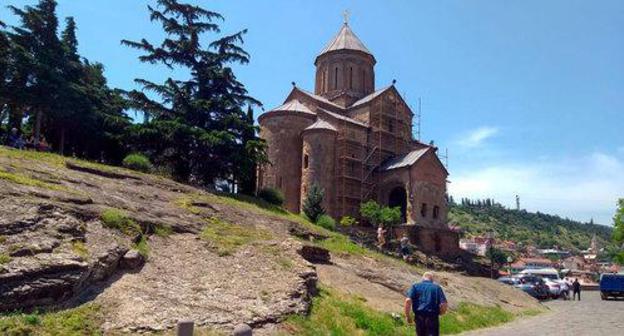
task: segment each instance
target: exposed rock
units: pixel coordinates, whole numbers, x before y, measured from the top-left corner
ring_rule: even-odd
[[[133,175],[120,173],[108,170],[85,166],[71,162],[72,161],[67,161],[65,165],[69,169],[96,175],[108,178],[119,179],[135,179],[137,180],[141,178]]]
[[[312,245],[304,245],[298,249],[297,252],[300,255],[306,260],[312,263],[331,263],[331,258],[330,254],[328,250],[324,248]]]
[[[246,324],[238,324],[234,329],[232,334],[234,335],[232,336],[252,336],[253,329],[248,325]]]
[[[288,227],[288,231],[290,234],[299,238],[311,241],[312,240],[323,240],[329,238],[327,235],[321,234],[317,232],[314,232],[297,223],[291,222]]]
[[[121,261],[121,265],[126,269],[135,269],[139,268],[144,264],[145,260],[145,259],[138,251],[134,250],[129,250],[131,251],[126,252]]]

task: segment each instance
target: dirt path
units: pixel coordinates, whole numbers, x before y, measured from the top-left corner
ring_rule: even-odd
[[[550,312],[531,318],[519,320],[500,327],[462,334],[464,336],[501,336],[558,335],[583,336],[620,335],[624,334],[624,301],[602,301],[598,292],[583,292],[582,301],[566,301],[558,300],[545,303],[551,308]]]

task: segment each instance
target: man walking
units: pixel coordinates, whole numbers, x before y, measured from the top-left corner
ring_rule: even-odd
[[[422,282],[413,284],[407,293],[404,309],[407,322],[410,326],[413,322],[411,314],[413,311],[416,324],[416,334],[419,336],[439,336],[439,316],[447,312],[447,301],[442,288],[433,282],[434,276],[432,272],[423,273]]]
[[[577,277],[573,283],[573,300],[576,300],[577,294],[578,296],[578,300],[581,301],[581,287]]]

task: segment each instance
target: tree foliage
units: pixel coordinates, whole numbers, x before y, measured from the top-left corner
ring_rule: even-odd
[[[360,205],[360,212],[361,216],[367,220],[370,224],[375,225],[381,224],[386,227],[390,227],[395,225],[401,222],[402,216],[400,207],[392,207],[382,206],[373,200],[368,201]]]
[[[192,181],[204,184],[212,184],[217,179],[235,179],[248,178],[255,163],[266,160],[263,143],[254,137],[256,128],[243,109],[248,105],[259,105],[258,101],[249,96],[243,84],[238,81],[230,64],[247,64],[250,56],[241,46],[246,29],[231,35],[220,36],[205,46],[201,42],[206,33],[220,34],[220,27],[217,22],[224,19],[219,13],[209,11],[198,6],[182,3],[176,0],[157,0],[158,8],[148,7],[151,21],[158,22],[167,36],[161,43],[155,44],[143,39],[139,41],[122,40],[122,44],[144,52],[138,59],[147,63],[163,65],[172,69],[184,69],[190,76],[184,79],[169,78],[160,84],[143,79],[135,79],[143,87],[143,91],[131,91],[126,94],[133,108],[144,112],[145,123],[133,126],[130,140],[136,150],[150,155],[155,163],[169,167],[175,178],[184,181]],[[155,95],[157,99],[150,98],[147,93]]]
[[[489,207],[479,206],[477,201],[472,201],[470,205],[461,205],[451,206],[449,210],[449,220],[451,224],[461,227],[467,235],[483,235],[489,232],[495,232],[498,238],[504,240],[512,240],[525,245],[532,245],[542,248],[548,248],[557,247],[574,251],[580,251],[589,247],[592,238],[595,233],[600,246],[606,246],[610,244],[612,232],[611,226],[577,222],[572,220],[538,212],[534,213],[523,210],[519,211],[506,208],[496,203]]]
[[[316,223],[320,216],[325,215],[325,210],[322,205],[324,197],[324,191],[318,184],[314,183],[310,187],[308,191],[302,207],[304,213],[310,221]]]
[[[616,246],[614,250],[613,257],[614,261],[621,265],[624,265],[624,199],[618,199],[618,206],[613,220],[614,222],[614,226],[612,238]]]
[[[6,49],[0,46],[0,77],[5,78],[0,83],[0,125],[6,121],[7,128],[16,128],[24,133],[31,132],[35,146],[43,137],[56,150],[64,154],[68,148],[71,153],[81,157],[118,162],[123,158],[124,151],[120,139],[130,122],[124,111],[125,103],[119,93],[108,87],[101,64],[91,63],[78,54],[77,25],[72,17],[65,18],[64,28],[59,35],[60,24],[56,12],[56,0],[40,0],[37,5],[21,8],[10,6],[10,10],[19,20],[20,24],[0,33],[0,45],[7,45]]]

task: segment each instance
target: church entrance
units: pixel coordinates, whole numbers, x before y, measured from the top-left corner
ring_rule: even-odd
[[[401,212],[402,224],[407,222],[406,216],[407,204],[407,194],[405,188],[399,186],[394,188],[390,193],[388,199],[388,207],[400,207]]]

